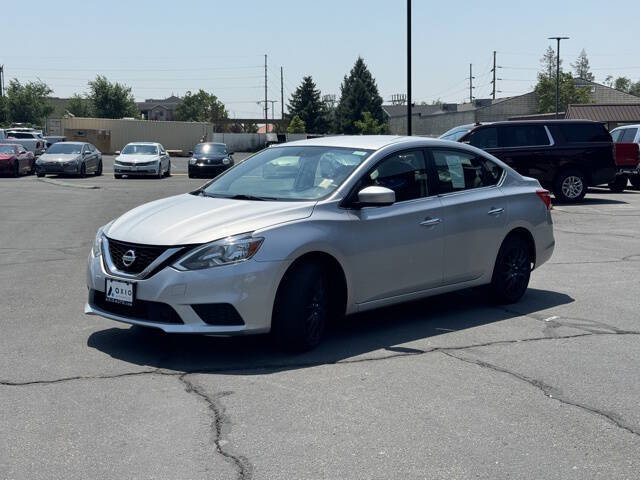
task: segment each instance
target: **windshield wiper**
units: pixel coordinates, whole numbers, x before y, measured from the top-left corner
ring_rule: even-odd
[[[227,197],[223,197],[226,198],[238,200],[244,200],[261,201],[276,200],[276,198],[274,197],[255,196],[251,195],[242,194],[239,194],[231,196]]]

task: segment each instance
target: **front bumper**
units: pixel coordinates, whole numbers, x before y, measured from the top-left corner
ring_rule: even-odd
[[[234,165],[232,164],[227,165],[219,164],[215,164],[197,163],[195,164],[189,164],[188,168],[188,172],[189,176],[197,176],[214,178]]]
[[[237,264],[196,271],[183,272],[167,267],[148,278],[141,280],[134,280],[118,277],[107,272],[101,258],[89,254],[87,277],[87,285],[89,289],[89,298],[85,308],[85,314],[97,315],[124,323],[157,328],[169,333],[193,333],[225,336],[260,333],[265,333],[270,330],[271,314],[277,286],[286,266],[286,262],[259,262],[251,260]],[[136,282],[135,300],[141,300],[145,302],[157,302],[172,308],[179,318],[180,323],[169,323],[152,318],[140,319],[117,308],[106,310],[103,303],[96,301],[95,293],[100,292],[104,295],[106,278]],[[205,322],[196,312],[192,306],[202,304],[229,304],[236,310],[242,320],[243,325],[212,325]]]
[[[46,163],[36,163],[36,172],[39,173],[64,174],[79,174],[79,163],[73,162],[62,163],[60,162],[48,162]]]
[[[114,164],[114,173],[124,175],[158,175],[161,164],[157,163],[153,165],[124,165]]]
[[[2,160],[4,161],[0,161],[0,174],[12,174],[14,171],[13,161],[7,160]]]

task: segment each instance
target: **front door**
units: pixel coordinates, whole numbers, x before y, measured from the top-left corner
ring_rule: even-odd
[[[444,230],[444,284],[449,285],[474,280],[491,271],[504,234],[508,206],[501,191],[497,186],[503,174],[502,168],[492,161],[470,152],[454,149],[432,149],[431,152],[438,179],[438,189],[442,206],[442,215]]]
[[[352,281],[355,301],[359,304],[390,298],[438,287],[442,284],[443,240],[442,210],[440,201],[430,189],[425,156],[422,150],[410,150],[396,153],[378,163],[361,181],[358,189],[371,185],[383,186],[392,189],[396,194],[396,203],[390,206],[368,207],[351,211],[349,256],[351,260]]]

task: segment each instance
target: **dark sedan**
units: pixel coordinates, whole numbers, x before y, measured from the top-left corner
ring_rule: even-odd
[[[34,173],[34,162],[35,162],[33,153],[26,150],[22,145],[16,144],[0,144],[0,174],[9,174],[15,177],[17,177],[23,174],[29,174]]]
[[[190,178],[202,177],[213,178],[234,165],[234,161],[232,157],[233,152],[228,151],[226,144],[222,143],[215,143],[210,142],[206,143],[201,143],[196,146],[194,151],[190,153],[192,157],[190,158],[188,168],[188,174]]]

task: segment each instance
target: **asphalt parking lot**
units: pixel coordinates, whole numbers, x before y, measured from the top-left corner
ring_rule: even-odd
[[[97,478],[178,479],[597,479],[640,479],[640,274],[640,192],[612,194],[605,190],[592,191],[583,204],[555,206],[553,213],[557,246],[551,261],[533,273],[529,291],[520,303],[504,308],[488,305],[477,292],[462,292],[355,316],[335,327],[321,347],[311,353],[293,356],[277,352],[265,337],[223,338],[166,335],[84,315],[86,258],[97,228],[142,202],[192,190],[203,182],[186,178],[186,159],[173,159],[173,177],[164,179],[113,179],[111,157],[105,157],[105,176],[92,178],[0,178],[0,462],[0,479],[78,479]]]

